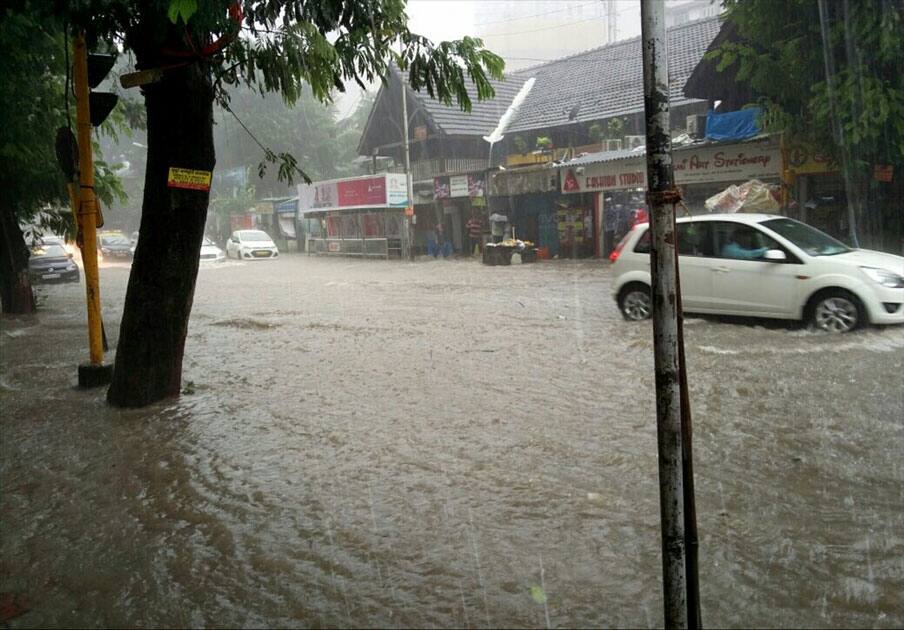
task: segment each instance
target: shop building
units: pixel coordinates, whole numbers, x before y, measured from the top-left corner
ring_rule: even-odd
[[[841,167],[809,146],[786,138],[782,146],[785,213],[852,245],[850,215],[855,213],[862,245],[895,253],[904,252],[904,220],[899,201],[904,190],[904,181],[889,163],[866,164],[872,176],[863,188],[848,191]],[[719,70],[716,61],[704,57],[697,64],[684,86],[683,95],[688,98],[705,99],[709,104],[708,109],[718,114],[738,112],[757,100],[760,95],[754,93],[746,82],[737,80],[738,64]],[[713,51],[725,43],[738,43],[744,40],[733,22],[726,20],[706,52]],[[864,197],[859,200],[847,198],[849,193]]]
[[[462,252],[467,243],[465,224],[476,211],[486,221],[485,182],[489,156],[488,144],[481,138],[494,128],[516,94],[519,86],[508,80],[491,82],[496,92],[496,98],[480,102],[473,87],[468,83],[469,95],[472,101],[472,110],[468,113],[447,106],[423,93],[414,92],[402,79],[398,69],[392,68],[387,80],[381,87],[376,98],[358,148],[359,155],[372,157],[375,171],[379,158],[391,158],[390,172],[404,173],[402,94],[407,100],[409,149],[413,194],[413,246],[416,254],[427,253],[437,224],[442,223],[455,251]]]
[[[635,38],[541,65],[512,75],[514,81],[535,77],[535,84],[497,151],[504,157],[504,171],[498,172],[494,161],[489,211],[507,214],[517,230],[540,245],[541,254],[563,257],[604,256],[614,244],[609,244],[623,224],[628,224],[636,209],[645,206],[637,169],[632,168],[634,180],[627,179],[613,186],[577,186],[577,175],[561,167],[565,163],[584,168],[584,163],[634,158],[645,144],[642,84],[642,58],[639,38]],[[708,102],[682,95],[682,86],[720,29],[720,19],[712,18],[681,25],[668,31],[671,117],[674,136],[701,130]],[[538,176],[545,169],[554,173],[553,177]],[[547,186],[550,179],[556,183],[554,189]]]
[[[407,100],[411,171],[414,193],[414,246],[417,253],[426,252],[436,224],[441,222],[456,251],[462,251],[466,224],[472,213],[479,213],[487,227],[490,213],[506,215],[517,233],[547,249],[550,255],[584,256],[601,254],[601,224],[600,201],[593,191],[562,194],[558,182],[550,188],[544,170],[557,177],[552,161],[605,149],[615,151],[644,144],[641,39],[634,38],[509,74],[501,81],[491,81],[497,95],[489,101],[479,101],[472,86],[468,84],[473,109],[467,113],[403,86],[400,73],[394,68],[378,94],[358,149],[360,156],[393,158],[389,170],[403,172],[403,145],[402,94]],[[720,28],[718,17],[680,25],[668,31],[670,90],[675,128],[683,130],[687,120],[705,114],[707,102],[682,95],[683,84]],[[535,83],[504,133],[503,139],[492,147],[483,138],[493,131],[519,91],[531,77]],[[538,178],[534,185],[522,187],[514,180]],[[499,194],[490,189],[487,179],[498,180]],[[522,168],[535,169],[519,174],[511,172]]]
[[[593,238],[599,245],[598,255],[607,255],[638,218],[637,211],[645,208],[645,191],[647,178],[645,150],[592,153],[559,165],[562,196],[575,198],[572,208],[593,208]],[[780,190],[783,164],[779,139],[761,135],[748,140],[727,142],[702,141],[687,145],[673,147],[673,165],[676,185],[680,188],[688,212],[694,214],[707,212],[703,202],[732,185],[740,185],[755,178]],[[577,220],[577,212],[572,212],[571,221]]]

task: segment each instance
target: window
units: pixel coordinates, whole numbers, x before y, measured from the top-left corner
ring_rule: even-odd
[[[639,253],[650,253],[651,249],[651,233],[650,229],[646,229],[644,233],[637,242],[634,248],[634,252]]]
[[[677,227],[678,239],[678,251],[679,255],[713,257],[711,229],[711,222],[699,221],[695,222],[678,223]]]
[[[778,218],[762,222],[762,224],[790,241],[812,256],[829,256],[844,253],[852,250],[839,241],[810,226],[788,218]]]
[[[712,240],[709,222],[692,222],[677,224],[678,244],[678,255],[697,256],[712,256]],[[651,231],[647,229],[637,242],[633,251],[637,253],[649,253],[651,249]]]
[[[717,257],[741,260],[755,260],[761,258],[767,249],[783,249],[775,240],[753,227],[744,224],[731,222],[712,222],[713,238],[715,245],[715,253]]]

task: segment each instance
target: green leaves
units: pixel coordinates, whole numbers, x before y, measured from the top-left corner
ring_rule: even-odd
[[[187,24],[190,18],[196,13],[198,8],[196,0],[171,0],[167,11],[167,15],[170,21],[175,25],[180,19]]]
[[[284,182],[290,186],[294,184],[294,178],[296,174],[300,175],[305,183],[309,184],[313,181],[304,171],[299,168],[296,158],[291,154],[287,152],[274,153],[270,148],[265,148],[264,159],[259,162],[258,167],[258,176],[262,179],[265,175],[269,164],[276,164],[278,167],[278,181]]]
[[[868,176],[871,163],[893,163],[904,167],[904,154],[895,148],[904,145],[904,124],[899,123],[904,110],[904,75],[899,66],[904,54],[904,17],[892,4],[826,2],[828,28],[824,38],[820,26],[817,0],[786,0],[778,12],[772,0],[727,0],[728,19],[737,25],[742,41],[727,41],[717,50],[707,54],[707,58],[716,61],[719,70],[735,67],[738,80],[748,84],[760,98],[769,131],[785,131],[788,141],[811,144],[820,152],[838,159],[845,150],[864,166],[861,175]],[[844,145],[840,145],[834,133],[836,116],[844,135]],[[833,70],[831,91],[827,79],[826,52]]]

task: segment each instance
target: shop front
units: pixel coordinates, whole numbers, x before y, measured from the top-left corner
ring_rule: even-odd
[[[455,253],[465,253],[469,242],[466,224],[474,213],[486,224],[485,174],[480,172],[466,174],[435,177],[433,181],[433,203],[415,208],[418,212],[416,223],[418,242],[423,243],[426,251],[431,251],[437,227],[441,223],[446,238],[450,242]]]
[[[510,169],[494,173],[491,178],[492,184],[490,200],[491,212],[507,217],[509,224],[508,236],[528,241],[535,243],[543,259],[561,255],[571,255],[577,240],[568,236],[576,231],[582,234],[584,229],[583,212],[577,209],[583,199],[565,199],[559,190],[558,172],[546,164]]]
[[[393,173],[328,181],[299,186],[299,223],[304,231],[305,251],[311,254],[377,257],[402,257],[408,245],[406,208],[408,204],[406,175]]]
[[[282,242],[287,250],[289,243],[294,243],[293,248],[298,249],[297,217],[298,213],[298,199],[295,198],[274,203],[273,208],[274,225],[278,240]]]
[[[707,213],[704,202],[731,185],[740,185],[754,178],[768,184],[781,185],[782,157],[778,140],[766,137],[741,142],[696,144],[673,148],[673,163],[676,185],[680,188],[687,211],[693,214]],[[600,254],[606,256],[636,221],[645,219],[646,159],[643,151],[617,151],[586,155],[561,166],[561,192],[565,197],[601,193],[599,204],[603,230]]]

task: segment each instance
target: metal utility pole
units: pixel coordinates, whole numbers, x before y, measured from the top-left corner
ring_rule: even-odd
[[[675,206],[680,200],[680,192],[675,188],[671,151],[669,105],[669,85],[664,0],[646,0],[641,3],[641,13],[648,184],[652,242],[651,259],[654,345],[663,570],[664,618],[666,628],[700,627],[699,599],[696,589],[696,533],[690,441],[690,417],[683,361],[683,345],[675,218]],[[694,557],[688,560],[688,546],[693,547]]]
[[[74,55],[73,74],[76,103],[77,136],[79,155],[79,171],[78,175],[79,191],[77,196],[78,206],[76,213],[85,278],[89,341],[89,363],[78,365],[78,379],[80,387],[93,387],[109,383],[112,375],[112,366],[103,364],[104,356],[96,240],[96,232],[99,210],[97,199],[94,192],[94,177],[91,138],[92,123],[90,118],[87,49],[83,33],[78,33],[74,39],[73,48]]]
[[[415,218],[413,212],[413,185],[410,166],[409,137],[409,125],[407,109],[407,86],[403,78],[400,73],[401,94],[402,102],[404,160],[407,186],[407,194],[408,200],[406,210],[406,219],[405,223],[407,227],[408,239],[408,256],[411,261],[415,261],[414,246],[414,232]]]

